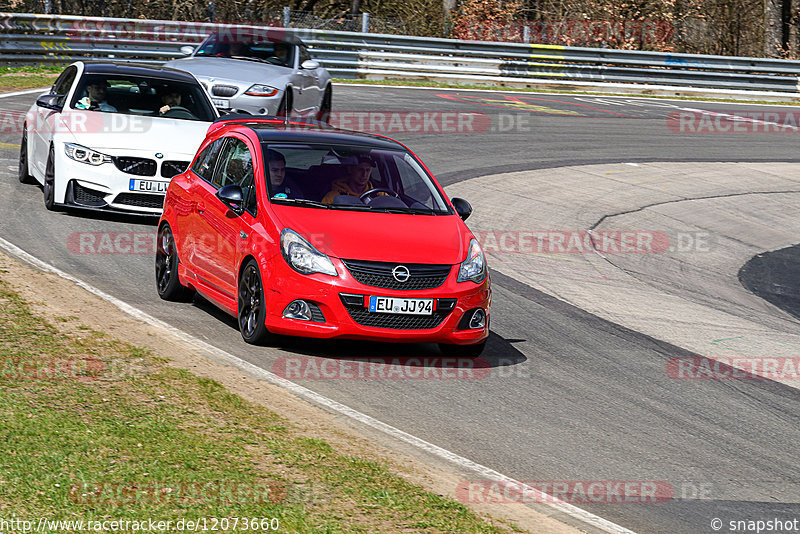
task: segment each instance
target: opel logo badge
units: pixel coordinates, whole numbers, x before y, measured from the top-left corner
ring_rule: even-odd
[[[392,274],[395,280],[401,283],[406,282],[410,277],[410,272],[408,268],[402,265],[398,265],[392,270]]]
[[[159,159],[160,159],[164,157],[162,153],[158,152],[159,153],[155,153],[155,157]]]

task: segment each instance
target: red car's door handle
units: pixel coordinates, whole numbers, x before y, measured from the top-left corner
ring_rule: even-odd
[[[203,214],[206,208],[204,203],[200,202],[196,205],[198,213]]]

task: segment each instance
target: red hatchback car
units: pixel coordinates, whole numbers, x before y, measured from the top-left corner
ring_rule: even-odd
[[[479,356],[488,336],[491,292],[485,257],[477,241],[464,222],[472,208],[462,198],[449,200],[423,163],[401,143],[384,137],[335,129],[317,124],[230,116],[214,122],[189,169],[171,179],[159,225],[156,258],[156,279],[159,296],[170,301],[195,291],[237,318],[241,333],[247,343],[264,343],[271,334],[403,342],[437,342],[444,353],[466,356]]]

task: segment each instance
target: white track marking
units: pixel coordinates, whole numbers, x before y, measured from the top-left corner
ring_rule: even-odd
[[[189,343],[210,353],[221,360],[255,377],[266,381],[307,400],[350,418],[463,468],[472,471],[488,480],[503,482],[518,485],[526,492],[558,511],[608,533],[621,534],[637,534],[632,531],[566,502],[557,499],[489,468],[398,429],[331,399],[276,375],[197,338],[120,300],[69,274],[37,258],[0,237],[0,249],[46,272],[50,272],[75,284],[96,296],[112,304],[125,313],[142,322],[161,328],[183,341]]]
[[[49,90],[48,86],[43,88],[31,89],[13,92],[0,94],[0,98],[4,98],[23,95],[34,93],[39,93]]]

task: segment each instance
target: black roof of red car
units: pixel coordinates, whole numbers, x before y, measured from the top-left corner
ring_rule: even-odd
[[[227,115],[215,120],[213,124],[228,123],[246,127],[253,130],[261,142],[335,143],[340,144],[355,144],[388,149],[397,149],[403,147],[398,142],[388,138],[368,133],[334,128],[328,124],[310,120],[308,121],[291,119],[287,120],[276,117],[258,117],[246,115]]]

